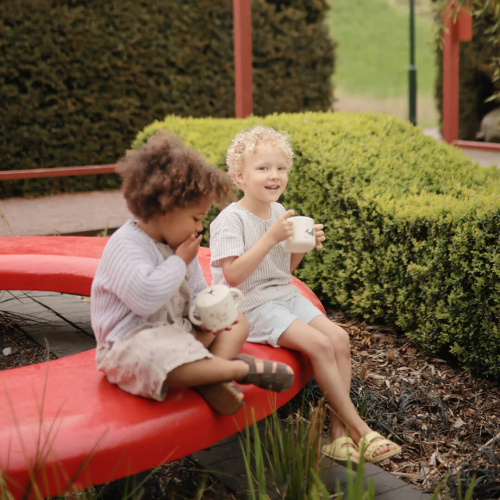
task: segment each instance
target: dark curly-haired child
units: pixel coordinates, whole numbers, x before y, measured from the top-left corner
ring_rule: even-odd
[[[241,313],[234,324],[222,331],[197,330],[187,318],[190,305],[198,293],[207,287],[197,256],[201,240],[202,222],[214,201],[219,204],[232,197],[231,184],[225,173],[209,165],[200,153],[187,147],[173,133],[160,132],[138,150],[128,152],[116,168],[123,178],[123,191],[130,211],[137,217],[136,221],[129,220],[111,236],[105,248],[92,285],[91,298],[91,319],[97,342],[96,364],[112,383],[132,394],[161,401],[166,397],[167,387],[195,387],[211,406],[220,413],[230,414],[240,409],[244,396],[232,381],[254,384],[279,391],[289,388],[293,380],[293,371],[286,365],[267,362],[238,354],[248,334],[248,325]]]

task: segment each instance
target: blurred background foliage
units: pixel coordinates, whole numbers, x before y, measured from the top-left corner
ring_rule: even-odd
[[[129,146],[137,132],[147,124],[170,115],[201,117],[234,117],[232,1],[188,0],[111,0],[107,2],[74,0],[4,0],[0,5],[0,111],[0,150],[3,170],[103,164],[116,162]],[[344,111],[375,111],[408,118],[409,0],[252,0],[254,113],[260,117],[275,112],[322,111],[329,109]],[[500,92],[500,0],[471,0],[475,31],[473,41],[461,44],[460,75],[460,138],[474,139],[485,114],[498,105]],[[439,133],[441,101],[441,61],[442,13],[447,0],[416,0],[416,49],[418,85],[417,120],[419,125]],[[0,182],[0,197],[21,196],[117,188],[120,181],[113,175],[92,176]]]
[[[43,168],[114,163],[124,152],[140,129],[155,119],[163,119],[166,115],[232,117],[234,112],[232,1],[189,0],[110,0],[4,0],[0,5],[0,111],[0,152],[3,170]],[[254,113],[264,115],[277,111],[326,110],[331,107],[333,97],[331,77],[334,69],[334,47],[324,20],[328,5],[325,0],[291,1],[253,0]],[[119,181],[113,176],[88,177],[0,182],[0,196],[48,194],[55,192],[117,187]]]

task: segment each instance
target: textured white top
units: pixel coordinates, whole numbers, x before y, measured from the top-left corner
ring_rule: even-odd
[[[106,245],[92,284],[91,293],[91,323],[98,343],[114,342],[147,321],[150,316],[164,306],[179,288],[186,277],[187,268],[185,262],[180,257],[173,255],[165,259],[157,246],[157,242],[138,227],[135,222],[129,220],[113,234]],[[207,285],[197,258],[189,265],[193,267],[193,274],[188,283],[192,301]]]
[[[225,209],[218,216],[210,225],[210,239],[212,284],[228,284],[224,277],[220,262],[224,258],[241,255],[253,247],[270,227],[286,210],[280,203],[271,203],[271,216],[268,220],[261,219],[238,204],[233,202]],[[284,302],[299,294],[298,289],[292,283],[290,272],[291,254],[285,251],[280,242],[274,246],[251,275],[237,287],[244,295],[244,300],[239,309],[243,313],[251,310],[267,302],[274,301]]]

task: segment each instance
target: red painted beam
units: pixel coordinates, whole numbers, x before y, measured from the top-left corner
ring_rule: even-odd
[[[459,12],[457,20],[458,24],[458,35],[459,41],[471,41],[473,33],[472,28],[472,17],[468,6],[461,8],[460,12]]]
[[[251,0],[233,0],[234,46],[235,88],[235,112],[236,118],[245,118],[253,114],[252,63]]]
[[[115,173],[115,165],[99,165],[95,166],[65,167],[43,169],[30,169],[20,170],[0,171],[0,181],[7,180],[32,179],[35,178],[62,177],[69,176],[102,174],[111,173]]]
[[[458,139],[459,121],[459,48],[458,29],[457,24],[453,18],[453,4],[451,1],[447,7],[444,16],[443,51],[443,115],[442,119],[443,135],[444,141],[450,143]]]
[[[453,145],[460,148],[467,149],[474,149],[486,151],[490,151],[500,153],[500,143],[483,142],[471,141],[457,140],[453,141]]]
[[[448,5],[444,14],[443,55],[443,139],[447,142],[451,143],[458,140],[459,124],[459,41],[470,41],[472,38],[472,18],[468,7],[462,8],[454,19],[455,2],[451,1]]]

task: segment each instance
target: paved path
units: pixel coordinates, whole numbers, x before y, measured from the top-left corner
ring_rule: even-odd
[[[16,318],[16,324],[21,330],[43,346],[48,345],[50,352],[57,357],[63,357],[94,348],[96,344],[90,323],[90,304],[88,298],[54,292],[36,291],[0,291],[0,311],[7,312]]]
[[[118,228],[131,216],[121,192],[117,190],[109,192],[105,191],[98,191],[85,193],[63,194],[30,199],[18,198],[11,198],[0,201],[0,215],[3,207],[3,214],[7,221],[0,221],[0,236],[23,236],[69,234],[78,235],[95,234],[99,231]]]
[[[500,153],[489,151],[477,150],[473,150],[466,148],[460,149],[464,155],[469,157],[474,161],[478,161],[480,165],[484,167],[488,167],[494,165],[500,168]],[[435,138],[441,142],[442,138],[438,128],[426,128],[428,129],[423,129],[423,133],[427,135]]]

